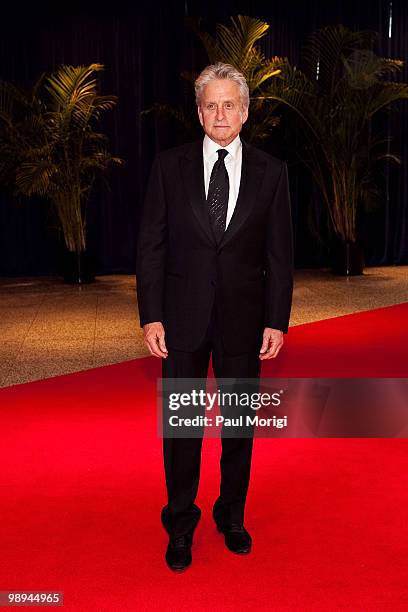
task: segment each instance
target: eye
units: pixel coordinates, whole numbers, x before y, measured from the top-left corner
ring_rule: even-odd
[[[234,108],[234,104],[232,102],[228,102],[225,104],[225,108],[228,110],[232,110]]]

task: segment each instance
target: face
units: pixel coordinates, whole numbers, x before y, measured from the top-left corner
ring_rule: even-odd
[[[203,127],[206,134],[219,145],[224,147],[234,140],[239,133],[248,116],[248,111],[243,109],[240,94],[239,86],[236,82],[229,79],[214,79],[205,86],[202,92],[200,104],[198,111],[200,122]]]

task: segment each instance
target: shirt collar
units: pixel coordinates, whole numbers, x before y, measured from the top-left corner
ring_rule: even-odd
[[[203,148],[204,158],[207,159],[211,158],[212,156],[216,156],[216,152],[220,149],[226,149],[232,158],[236,158],[238,154],[239,150],[241,146],[241,142],[239,134],[236,137],[230,144],[225,147],[221,146],[209,138],[207,134],[205,134],[203,144]]]

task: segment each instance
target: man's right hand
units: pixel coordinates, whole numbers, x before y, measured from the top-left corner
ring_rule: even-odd
[[[151,354],[157,357],[161,357],[165,358],[169,355],[166,347],[164,338],[165,334],[164,328],[162,322],[152,322],[146,324],[143,326],[144,336],[144,341]]]

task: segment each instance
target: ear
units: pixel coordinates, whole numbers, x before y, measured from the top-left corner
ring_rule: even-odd
[[[203,116],[202,111],[200,105],[198,105],[197,108],[200,124],[203,126],[204,125],[203,122]]]
[[[242,123],[243,125],[246,121],[248,117],[248,109],[246,109],[242,111]]]

